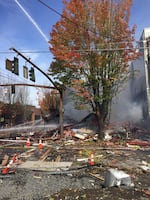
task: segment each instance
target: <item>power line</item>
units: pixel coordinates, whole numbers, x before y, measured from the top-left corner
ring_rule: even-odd
[[[65,19],[68,19],[66,20],[77,26],[78,27],[83,28],[81,29],[85,30],[82,26],[77,23],[76,23],[70,19],[59,12],[55,9],[43,2],[44,1],[38,0],[39,2],[52,11],[60,16]],[[97,34],[97,32],[90,29],[87,30],[91,32],[93,32],[91,33]]]
[[[14,81],[25,82],[23,81],[29,82],[29,80],[27,80],[27,79],[23,77],[17,76],[10,72],[11,73],[7,72],[9,73],[5,73],[1,70],[4,70],[2,69],[1,68],[0,77],[2,77],[11,81],[12,81],[16,82]]]
[[[85,30],[84,28],[77,23],[75,23],[75,22],[71,20],[67,17],[60,13],[55,9],[43,2],[44,1],[38,0],[39,2],[49,9],[63,18],[67,19],[67,20],[78,27],[79,27]],[[98,33],[90,29],[87,30],[95,34],[96,34]]]
[[[73,21],[59,12],[55,9],[48,5],[44,2],[42,0],[38,0],[39,2],[52,11],[63,18],[67,19],[67,20],[78,27],[79,27],[85,30],[85,28],[77,23]],[[115,44],[113,45],[118,44],[122,44],[129,43],[129,41],[123,41],[119,42],[115,43],[117,42],[108,42],[108,44],[112,45]],[[93,32],[91,33],[97,34],[97,32],[90,29],[87,30],[91,32]],[[137,41],[137,43],[141,42],[139,41]],[[136,42],[136,41],[132,41],[135,42]]]
[[[19,77],[16,79],[16,78],[6,74],[1,74],[0,72],[0,77],[5,78],[5,81],[7,78],[7,80],[15,82],[16,81],[23,82],[25,80],[23,78]],[[4,80],[4,79],[3,78],[3,80]]]
[[[46,7],[60,16],[64,18],[65,18],[71,22],[75,24],[74,22],[65,16],[60,13],[56,10],[45,3],[43,1],[39,0],[38,1]]]
[[[88,52],[94,51],[98,52],[107,51],[115,51],[130,50],[139,50],[150,49],[150,47],[134,47],[132,48],[104,48],[100,49],[102,48],[97,49],[95,48],[87,49],[87,50],[85,49],[81,50],[83,49],[79,50],[71,50],[71,49],[66,52]],[[37,53],[50,53],[50,51],[45,51],[47,50],[43,51],[25,51],[23,50],[19,52],[24,53],[34,53],[32,54]],[[14,52],[8,52],[10,51],[6,52],[0,51],[0,54],[6,54],[4,53],[8,54],[9,53],[14,54]],[[117,42],[116,44],[118,44]],[[103,43],[102,45],[104,45]],[[65,50],[64,51],[65,53]]]
[[[23,50],[19,52],[26,53],[50,53],[50,51],[46,50],[37,50],[33,51],[35,50],[31,51],[27,51]],[[6,51],[0,51],[0,54],[14,54],[14,52]]]

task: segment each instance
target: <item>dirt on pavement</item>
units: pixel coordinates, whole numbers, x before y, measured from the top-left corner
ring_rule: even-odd
[[[37,161],[44,155],[46,155],[44,162],[66,162],[72,162],[72,166],[68,169],[63,169],[57,168],[52,171],[46,171],[26,169],[20,168],[18,163],[15,173],[9,173],[5,175],[0,174],[0,200],[85,200],[109,200],[113,199],[118,200],[150,200],[150,146],[145,146],[145,143],[141,143],[143,146],[136,145],[136,143],[142,140],[149,142],[150,137],[149,133],[145,134],[138,132],[136,135],[134,131],[133,137],[130,135],[131,140],[135,142],[135,144],[129,144],[129,140],[119,138],[115,138],[109,141],[89,140],[76,138],[66,139],[66,138],[55,140],[45,138],[48,142],[48,146],[43,147],[43,149],[39,149],[34,146],[26,147],[22,145],[13,145],[2,143],[0,150],[1,156],[1,160],[6,153],[10,157],[14,152],[22,155],[25,151],[26,158],[20,156],[19,161],[20,163],[28,161],[28,160]],[[128,174],[131,179],[131,185],[115,185],[111,187],[107,187],[104,185],[106,174],[109,169],[115,169],[120,170]],[[94,156],[94,163],[90,166],[91,152]],[[36,137],[32,138],[34,143],[37,140],[37,134]],[[140,140],[135,141],[135,138]],[[1,166],[2,169],[5,166]]]
[[[83,199],[94,200],[98,199],[107,200],[113,199],[118,200],[124,200],[128,199],[135,200],[148,200],[150,197],[150,186],[149,182],[150,178],[150,171],[146,171],[140,168],[143,162],[150,163],[150,150],[148,149],[140,150],[131,150],[127,151],[121,150],[99,150],[95,151],[95,155],[103,155],[100,160],[95,158],[95,163],[92,167],[87,163],[82,163],[76,165],[71,169],[67,171],[61,171],[57,170],[54,172],[45,172],[30,170],[26,170],[18,168],[15,174],[10,174],[0,177],[0,199],[3,200],[67,200]],[[130,175],[131,179],[131,186],[119,185],[121,186],[105,187],[104,182],[106,171],[111,168],[117,168],[125,172]],[[67,160],[74,160],[75,158],[68,156],[75,154],[79,152],[70,148],[70,154],[65,153],[65,149],[63,149],[62,158],[64,152],[64,155],[68,155]],[[61,151],[56,150],[52,152],[55,156],[61,153]],[[68,148],[67,146],[66,152],[68,152]],[[82,149],[83,153],[85,151]]]

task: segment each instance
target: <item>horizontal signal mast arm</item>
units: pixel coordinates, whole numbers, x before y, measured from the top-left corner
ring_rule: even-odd
[[[35,84],[31,84],[21,83],[17,83],[13,84],[0,84],[1,87],[2,85],[2,87],[15,85],[16,86],[26,86],[37,87],[42,88],[55,89],[55,87],[48,86]]]
[[[36,65],[31,61],[29,60],[31,59],[26,58],[24,55],[14,48],[13,47],[9,49],[12,50],[22,57],[23,58],[34,67],[39,71],[46,77],[47,77],[48,80],[52,83],[56,90],[57,89],[58,91],[62,90],[56,85],[58,84],[55,84],[55,82],[42,70]]]

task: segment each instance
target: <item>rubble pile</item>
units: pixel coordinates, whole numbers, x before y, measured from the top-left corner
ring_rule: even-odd
[[[90,200],[101,199],[107,200],[110,199],[135,199],[148,200],[150,196],[150,187],[149,183],[150,173],[150,136],[148,131],[139,128],[135,129],[127,127],[107,128],[104,133],[104,140],[100,140],[96,131],[95,130],[83,127],[75,127],[69,126],[64,129],[64,135],[60,137],[57,130],[54,130],[46,133],[38,132],[23,133],[12,137],[0,137],[0,166],[1,170],[0,181],[0,199],[20,200],[22,199],[27,200],[38,199],[42,200],[69,199],[92,199]]]

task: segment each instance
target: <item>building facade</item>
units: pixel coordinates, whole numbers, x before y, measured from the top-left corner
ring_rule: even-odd
[[[141,106],[142,111],[143,115],[143,119],[146,120],[150,119],[150,28],[146,28],[144,29],[139,41],[139,45],[140,57],[136,60],[132,62],[131,67],[131,75],[132,77],[130,81],[130,89],[131,95],[130,93],[131,99],[131,101],[134,102],[140,106]]]

